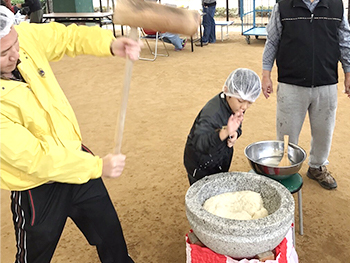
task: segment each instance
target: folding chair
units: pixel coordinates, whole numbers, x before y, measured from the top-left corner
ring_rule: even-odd
[[[153,56],[153,58],[141,57],[139,57],[140,60],[153,61],[158,57],[156,56],[161,56],[168,57],[169,55],[165,42],[163,38],[159,33],[160,32],[140,28],[141,33],[140,38],[140,39],[144,39],[148,47],[150,52]],[[160,41],[162,43],[165,51],[164,53],[158,53],[158,42]],[[154,40],[155,42],[154,50],[153,51],[149,43],[149,40]]]

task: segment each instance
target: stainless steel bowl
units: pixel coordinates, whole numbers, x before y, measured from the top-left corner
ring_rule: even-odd
[[[288,157],[291,163],[291,166],[279,167],[278,165],[283,157],[284,147],[284,141],[262,141],[253,143],[247,146],[244,151],[245,155],[248,160],[250,165],[255,172],[275,179],[285,179],[299,171],[307,155],[305,151],[299,146],[295,144],[291,143],[288,144]]]

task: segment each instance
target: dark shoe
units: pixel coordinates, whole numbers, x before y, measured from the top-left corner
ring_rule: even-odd
[[[201,46],[201,42],[198,42],[194,44],[197,46]],[[202,44],[203,46],[208,45],[208,42],[202,42]]]
[[[315,180],[324,188],[328,190],[334,189],[337,188],[337,184],[335,179],[332,176],[330,172],[328,172],[326,166],[322,166],[318,168],[311,168],[310,166],[307,172],[307,176],[311,179]]]

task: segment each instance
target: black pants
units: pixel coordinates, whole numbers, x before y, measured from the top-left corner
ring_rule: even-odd
[[[30,190],[22,191],[11,191],[11,206],[16,236],[17,248],[16,263],[43,263],[50,262],[68,217],[70,217],[82,232],[90,244],[96,246],[101,262],[106,263],[133,263],[132,259],[129,257],[121,226],[116,212],[101,178],[98,178],[81,185],[75,184],[68,184],[58,183],[46,184]]]
[[[188,174],[189,185],[190,184],[191,185],[197,181],[200,179],[198,179],[193,177],[192,175]]]

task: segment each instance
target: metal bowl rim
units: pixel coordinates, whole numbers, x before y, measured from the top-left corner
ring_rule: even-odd
[[[274,140],[266,140],[264,141],[260,141],[252,143],[245,147],[244,152],[244,153],[246,157],[250,161],[267,167],[278,168],[276,167],[282,168],[278,166],[268,165],[264,164],[251,159],[247,154],[247,149],[251,147],[253,145],[270,142],[282,142],[284,141]],[[299,149],[303,152],[303,159],[298,163],[294,164],[290,166],[283,167],[283,168],[287,168],[296,167],[303,163],[305,160],[307,156],[306,151],[301,147],[300,146],[290,142],[287,144]]]

